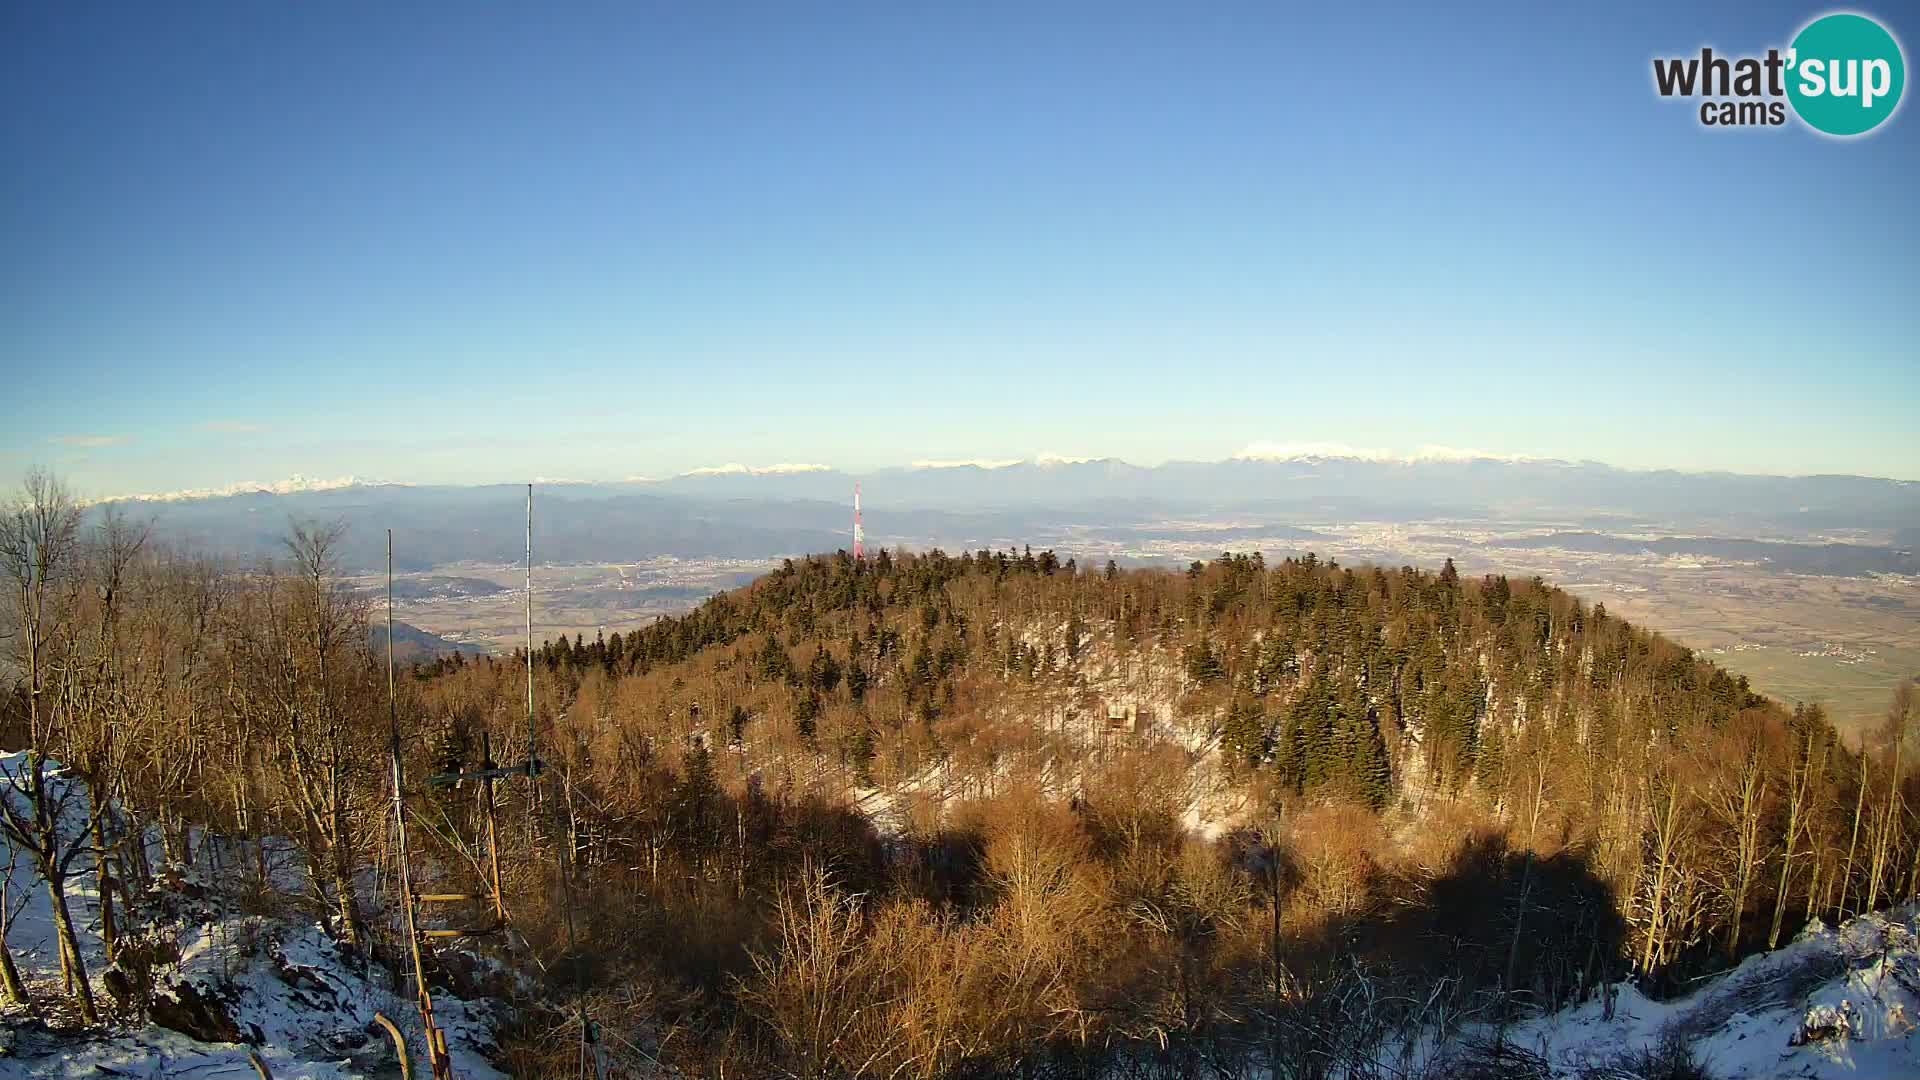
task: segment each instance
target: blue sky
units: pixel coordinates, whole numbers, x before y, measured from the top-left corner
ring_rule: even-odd
[[[1255,442],[1334,442],[1409,450],[1427,444],[1655,466],[1920,477],[1914,403],[1920,384],[1920,120],[1909,105],[1876,135],[1840,143],[1801,129],[1706,131],[1691,105],[1654,96],[1650,57],[1782,46],[1821,6],[1516,5],[1448,16],[1431,5],[1123,4],[751,5],[14,4],[0,21],[0,474],[44,462],[95,495],[347,473],[418,482],[657,476],[717,463],[817,462],[856,469],[926,459],[1112,454],[1140,462],[1228,456]],[[1886,22],[1909,43],[1920,30],[1888,8]]]

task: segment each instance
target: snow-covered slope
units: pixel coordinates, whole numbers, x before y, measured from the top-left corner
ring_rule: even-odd
[[[68,900],[100,1009],[109,1021],[98,1029],[78,1030],[63,994],[51,901],[27,854],[0,849],[0,864],[10,872],[8,894],[21,909],[7,937],[32,999],[27,1006],[0,1006],[0,1077],[252,1077],[248,1049],[257,1052],[278,1080],[399,1076],[391,1040],[375,1025],[374,1013],[383,1012],[407,1034],[418,1076],[426,1069],[418,1015],[408,989],[395,990],[386,971],[359,962],[316,924],[253,913],[260,905],[242,903],[206,860],[216,845],[203,843],[195,867],[169,867],[165,882],[138,900],[154,919],[132,946],[154,958],[155,1007],[146,1017],[135,1017],[116,997],[99,933],[99,899],[90,856],[68,883]],[[492,1007],[436,991],[434,1015],[446,1032],[458,1076],[486,1080],[504,1076],[484,1056],[492,1046]],[[60,778],[53,783],[73,793],[66,818],[74,825],[87,800],[77,781]],[[0,774],[10,776],[24,766],[24,754],[0,754]],[[0,796],[23,803],[0,776]],[[195,1038],[155,1021],[161,1019],[202,1036]]]
[[[1521,1049],[1538,1052],[1558,1075],[1578,1076],[1641,1051],[1657,1049],[1670,1035],[1680,1037],[1711,1076],[1724,1080],[1787,1077],[1851,1080],[1920,1076],[1920,943],[1920,905],[1858,917],[1832,929],[1815,920],[1791,945],[1750,959],[1689,996],[1665,1002],[1653,1002],[1626,985],[1619,986],[1612,1019],[1604,1018],[1602,1002],[1590,1002],[1510,1028],[1507,1038]]]

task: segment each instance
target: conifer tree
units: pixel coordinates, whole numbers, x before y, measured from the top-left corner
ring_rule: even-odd
[[[705,852],[715,845],[717,838],[717,815],[720,791],[712,758],[704,740],[695,737],[685,760],[683,774],[672,795],[672,814],[676,824],[676,830],[696,852]]]
[[[1264,711],[1259,700],[1252,697],[1235,698],[1228,711],[1222,734],[1223,749],[1236,762],[1248,765],[1258,765],[1267,755],[1270,748],[1270,732]]]
[[[1218,680],[1224,676],[1224,668],[1219,657],[1209,642],[1202,640],[1189,645],[1185,652],[1185,665],[1189,678],[1198,683],[1210,683]]]
[[[1332,734],[1333,704],[1331,692],[1323,672],[1316,670],[1290,707],[1289,726],[1294,743],[1293,756],[1297,764],[1301,790],[1311,790],[1327,782],[1336,773]]]

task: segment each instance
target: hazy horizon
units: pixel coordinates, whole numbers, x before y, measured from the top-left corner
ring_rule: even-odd
[[[722,462],[674,472],[563,476],[496,476],[455,479],[331,471],[323,467],[279,476],[247,476],[210,484],[143,490],[96,491],[76,482],[65,472],[36,461],[20,468],[50,470],[86,501],[201,498],[261,492],[286,494],[336,489],[351,486],[480,487],[531,483],[544,486],[660,485],[679,480],[728,477],[762,479],[828,473],[857,477],[894,473],[972,469],[989,473],[1018,466],[1050,467],[1110,463],[1148,470],[1177,465],[1326,460],[1404,466],[1474,463],[1599,467],[1629,473],[1675,473],[1683,475],[1722,475],[1785,479],[1839,477],[1912,484],[1920,479],[1855,473],[1794,473],[1628,466],[1602,461],[1527,454],[1501,454],[1444,446],[1424,446],[1405,451],[1334,444],[1255,444],[1220,458],[1174,457],[1152,461],[1137,461],[1107,454],[1073,456],[1042,453],[1006,458],[928,459],[883,463],[862,467],[822,462]]]

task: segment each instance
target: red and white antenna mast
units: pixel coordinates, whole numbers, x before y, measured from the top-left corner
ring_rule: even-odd
[[[854,494],[853,539],[853,558],[857,561],[864,559],[864,534],[861,515],[860,500],[860,485],[856,482]]]

